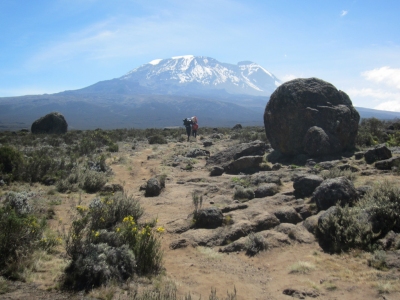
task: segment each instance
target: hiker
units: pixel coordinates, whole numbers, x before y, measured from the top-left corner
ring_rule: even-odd
[[[197,138],[195,137],[197,137],[197,132],[198,126],[197,122],[194,122],[192,126],[192,133],[193,137]]]
[[[192,128],[191,127],[191,126],[193,123],[191,118],[185,118],[187,119],[183,119],[183,123],[186,128],[186,132],[188,137],[187,141],[189,142],[190,137]]]

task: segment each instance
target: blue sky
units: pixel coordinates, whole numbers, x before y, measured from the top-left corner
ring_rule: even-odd
[[[223,62],[235,64],[240,61],[249,60],[259,64],[284,81],[298,77],[317,77],[327,81],[349,94],[355,106],[388,110],[400,111],[400,0],[357,0],[349,1],[331,0],[189,0],[37,0],[33,1],[13,0],[0,0],[0,97],[50,93],[81,88],[103,80],[119,77],[131,70],[154,59],[191,54],[211,57]]]

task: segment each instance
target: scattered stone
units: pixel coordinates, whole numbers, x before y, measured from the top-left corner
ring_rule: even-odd
[[[375,162],[375,168],[379,170],[390,170],[395,167],[399,165],[400,161],[400,157],[393,157],[388,159]]]
[[[270,229],[280,224],[280,220],[274,215],[266,212],[264,213],[259,215],[253,219],[252,223],[252,227],[253,227],[255,231],[261,231]]]
[[[365,152],[356,152],[354,155],[356,160],[360,160],[360,159],[364,158],[364,156]]]
[[[162,188],[160,183],[158,179],[156,178],[152,178],[148,180],[146,185],[145,194],[146,197],[152,197],[159,196],[161,192]]]
[[[203,146],[205,147],[209,147],[213,145],[213,144],[212,140],[207,140],[203,141]]]
[[[334,178],[325,180],[320,186],[318,186],[314,192],[311,200],[316,203],[319,210],[325,210],[339,202],[343,205],[347,204],[351,205],[357,198],[358,194],[356,189],[351,181],[344,177]]]
[[[68,126],[68,125],[63,115],[57,112],[52,112],[40,118],[33,122],[33,123],[31,127],[31,132],[34,134],[63,134],[67,132]]]
[[[274,213],[274,215],[278,218],[281,223],[289,223],[296,224],[302,221],[302,219],[301,217],[296,211],[293,207],[285,206],[278,208]]]
[[[347,94],[342,91],[338,91],[332,84],[316,78],[291,80],[279,86],[271,96],[264,113],[264,124],[267,137],[273,148],[286,155],[296,155],[302,153],[313,155],[335,154],[345,150],[354,148],[360,117]]]
[[[182,238],[174,240],[170,243],[169,248],[173,250],[181,248],[184,248],[188,246],[188,243],[186,239]]]
[[[225,173],[230,174],[234,174],[245,173],[249,174],[254,173],[260,169],[260,165],[263,161],[263,156],[246,156],[242,157],[238,158],[240,159],[235,160],[224,167],[224,169]]]
[[[219,166],[213,166],[210,171],[210,176],[221,176],[224,172],[224,168]]]
[[[222,213],[226,213],[232,211],[244,209],[248,208],[249,205],[245,203],[238,203],[240,204],[234,203],[236,204],[232,204],[225,207],[221,209]]]
[[[240,124],[235,124],[237,125],[233,126],[232,130],[237,130],[242,129],[242,125]]]
[[[325,211],[321,211],[316,215],[314,215],[309,217],[303,221],[302,225],[311,233],[315,235],[317,231],[318,226],[319,218]]]
[[[319,294],[317,291],[303,291],[291,288],[288,288],[283,291],[284,296],[285,295],[287,295],[293,297],[293,298],[304,299],[307,297],[316,298],[320,295]]]
[[[383,144],[375,146],[373,149],[371,149],[366,151],[364,155],[365,161],[369,164],[371,164],[377,161],[385,160],[391,158],[392,156],[392,154],[390,150]]]
[[[270,183],[266,184],[263,184],[257,187],[254,191],[255,198],[262,198],[270,196],[272,196],[278,193],[279,189],[277,185],[274,183]]]
[[[200,209],[196,212],[194,217],[195,221],[195,226],[198,228],[210,228],[208,229],[216,228],[222,225],[223,220],[223,216],[222,211],[218,208],[214,207],[210,207],[208,208],[202,208]]]
[[[297,211],[302,218],[304,220],[311,216],[312,214],[310,207],[310,205],[306,204],[302,204],[300,205],[295,207],[296,213]]]
[[[300,198],[304,197],[308,197],[312,195],[312,194],[315,190],[324,180],[322,177],[315,175],[303,175],[305,176],[300,176],[294,179],[293,184],[294,192],[295,196]]]
[[[208,156],[206,157],[210,156],[210,152],[208,150],[200,149],[191,149],[187,154],[186,152],[186,157],[195,158],[195,157],[204,156]]]
[[[228,164],[232,161],[244,156],[261,156],[265,154],[266,145],[264,142],[256,140],[250,143],[244,143],[230,147],[227,149],[219,152],[214,155],[210,156],[206,164],[207,166],[216,165],[223,165]]]
[[[315,241],[315,239],[314,235],[309,232],[305,227],[300,224],[296,225],[289,223],[281,223],[281,224],[275,227],[274,229],[278,232],[284,233],[288,235],[289,238],[299,243],[302,243],[309,244]]]
[[[354,173],[357,172],[361,171],[360,170],[359,168],[351,165],[347,163],[346,164],[340,165],[339,165],[336,167],[342,171],[349,170]]]
[[[279,163],[275,163],[274,165],[273,163],[272,170],[275,171],[280,170],[282,167],[283,166]]]

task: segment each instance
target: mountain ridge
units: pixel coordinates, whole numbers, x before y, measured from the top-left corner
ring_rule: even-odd
[[[199,116],[200,126],[227,127],[240,123],[244,126],[262,126],[264,109],[269,100],[269,96],[280,82],[273,74],[257,64],[250,61],[241,61],[235,65],[221,62],[209,57],[188,55],[164,59],[157,59],[131,70],[121,77],[98,82],[80,89],[50,94],[0,98],[0,130],[11,130],[29,128],[36,119],[53,111],[58,111],[64,115],[71,129],[90,129],[101,128],[105,129],[126,128],[142,128],[180,126],[183,118],[194,115]],[[362,118],[375,117],[382,119],[400,118],[400,113],[380,111],[361,108],[357,108]]]

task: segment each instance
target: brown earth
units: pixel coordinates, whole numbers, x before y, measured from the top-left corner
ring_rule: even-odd
[[[284,289],[292,289],[292,296],[302,299],[310,299],[314,297],[321,299],[400,299],[399,270],[379,271],[368,266],[367,261],[370,254],[359,251],[338,255],[331,255],[323,252],[316,241],[309,244],[302,244],[294,242],[267,250],[250,257],[243,252],[235,252],[228,254],[218,252],[219,247],[188,246],[184,248],[173,250],[169,248],[170,243],[182,236],[172,231],[177,220],[185,221],[193,210],[192,191],[198,191],[204,195],[203,207],[215,205],[220,207],[232,203],[234,190],[231,186],[232,178],[239,176],[224,174],[218,177],[210,177],[207,169],[205,157],[193,159],[194,168],[186,171],[186,164],[181,162],[173,168],[170,163],[177,154],[183,154],[193,147],[202,148],[202,143],[199,138],[188,143],[170,143],[166,145],[155,145],[142,144],[132,151],[130,144],[120,143],[120,152],[113,154],[109,162],[114,173],[109,182],[123,185],[125,191],[139,199],[145,210],[144,219],[158,218],[158,223],[167,229],[162,238],[162,246],[164,250],[164,277],[176,284],[179,298],[191,292],[193,299],[208,298],[211,288],[215,288],[219,297],[225,297],[227,292],[237,291],[237,299],[291,299],[291,296],[283,294]],[[65,294],[57,291],[54,276],[33,277],[30,283],[10,282],[8,292],[0,295],[0,299],[82,299],[88,297],[81,294]],[[60,194],[61,204],[55,207],[55,216],[50,222],[52,227],[61,231],[67,230],[75,207],[79,203],[88,204],[95,195],[91,194]],[[158,174],[167,174],[166,186],[160,196],[147,199],[139,187],[150,178]],[[355,183],[357,186],[384,178],[398,181],[398,177],[391,174],[371,172],[371,176],[359,176]],[[237,142],[221,139],[208,149],[213,154]],[[284,179],[280,193],[293,193],[292,181]],[[290,271],[303,264],[310,266],[304,273]],[[125,290],[119,290],[114,299],[124,299]],[[38,273],[47,274],[48,270],[44,264]],[[48,188],[36,184],[30,188],[38,190]],[[57,258],[66,260],[61,250]],[[289,166],[283,166],[284,171],[290,172]]]

